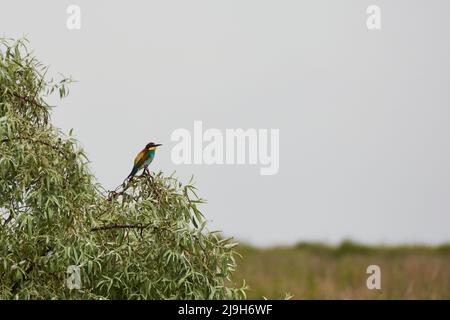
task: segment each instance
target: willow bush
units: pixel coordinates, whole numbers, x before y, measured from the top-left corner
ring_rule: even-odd
[[[25,40],[1,39],[0,60],[0,299],[234,299],[245,298],[245,288],[235,286],[229,279],[235,269],[234,250],[235,243],[207,230],[205,221],[197,206],[202,202],[191,183],[183,185],[173,176],[145,174],[127,181],[116,191],[107,192],[98,184],[88,168],[88,160],[71,135],[65,135],[50,123],[51,107],[46,101],[55,92],[62,98],[67,94],[70,79],[50,80],[46,75],[48,68],[35,59]],[[69,266],[78,266],[81,288],[66,286]]]

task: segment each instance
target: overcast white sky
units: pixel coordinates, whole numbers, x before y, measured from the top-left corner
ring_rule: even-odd
[[[28,36],[38,58],[51,65],[51,71],[73,76],[79,82],[72,86],[70,96],[54,111],[53,122],[66,132],[72,127],[92,161],[92,169],[105,188],[114,188],[129,173],[134,155],[149,141],[163,143],[151,168],[169,173],[175,170],[185,181],[193,173],[201,195],[209,201],[202,208],[213,229],[222,229],[226,234],[259,245],[288,244],[303,240],[336,242],[346,238],[369,243],[450,242],[450,25],[448,0],[412,1],[311,0],[307,1],[244,0],[84,1],[5,1],[0,12],[0,34],[10,37]],[[205,128],[273,128],[280,129],[280,172],[273,176],[260,176],[258,167],[247,165],[236,166],[174,165],[171,161],[171,133],[178,128],[193,130],[193,120],[202,120]],[[372,4],[380,5],[382,14],[382,28],[378,32],[366,29],[366,8]],[[66,26],[68,4],[81,6],[82,30],[69,31]]]

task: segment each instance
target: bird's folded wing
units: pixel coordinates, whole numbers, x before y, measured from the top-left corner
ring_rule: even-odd
[[[134,161],[134,166],[139,168],[140,167],[141,167],[148,158],[149,157],[148,152],[145,151],[147,150],[143,150],[139,152]]]

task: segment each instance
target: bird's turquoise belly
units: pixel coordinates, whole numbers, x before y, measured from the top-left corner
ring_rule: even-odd
[[[155,152],[153,151],[149,151],[149,157],[146,161],[145,159],[144,166],[144,167],[148,167],[146,166],[150,165],[154,158],[155,154]]]

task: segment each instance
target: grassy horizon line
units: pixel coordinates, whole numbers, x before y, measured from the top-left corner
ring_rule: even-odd
[[[292,244],[280,245],[260,246],[239,240],[239,247],[246,250],[259,250],[263,251],[282,250],[291,250],[295,249],[321,252],[362,253],[367,253],[385,251],[399,252],[404,251],[414,251],[450,253],[450,242],[444,242],[440,244],[409,243],[399,244],[387,244],[383,243],[377,244],[367,244],[349,239],[345,239],[340,242],[335,244],[318,241],[299,241]]]

